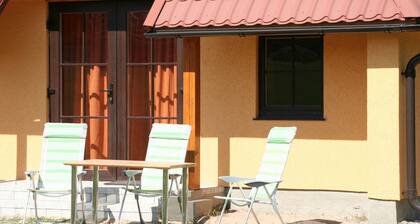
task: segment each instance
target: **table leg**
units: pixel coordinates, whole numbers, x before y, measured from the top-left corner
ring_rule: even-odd
[[[163,169],[163,176],[162,195],[162,224],[167,224],[168,222],[168,181],[169,177],[168,173],[168,169]]]
[[[76,181],[77,175],[77,167],[75,166],[71,166],[71,215],[70,222],[71,224],[75,224],[76,222],[76,207],[77,189],[77,179]]]
[[[98,183],[99,179],[98,166],[93,166],[93,181],[92,198],[92,215],[93,223],[96,224],[97,224],[97,209],[98,191]]]
[[[187,222],[187,213],[188,209],[187,209],[188,191],[188,168],[184,167],[186,168],[183,168],[182,177],[182,224],[186,224]]]

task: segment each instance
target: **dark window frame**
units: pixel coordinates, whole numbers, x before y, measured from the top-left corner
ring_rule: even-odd
[[[259,36],[258,41],[258,94],[258,107],[257,118],[254,120],[324,120],[324,58],[324,40],[323,35],[316,35],[294,36],[273,36]],[[321,38],[321,46],[322,62],[320,74],[322,79],[321,86],[321,92],[320,107],[302,106],[294,106],[290,107],[286,106],[273,106],[265,105],[266,96],[265,89],[266,91],[265,73],[266,71],[265,66],[266,60],[265,56],[266,50],[266,43],[265,41],[269,38],[280,38],[294,41],[294,39],[313,38]],[[295,75],[294,61],[293,63],[293,77]],[[295,98],[295,91],[293,91],[293,98]]]

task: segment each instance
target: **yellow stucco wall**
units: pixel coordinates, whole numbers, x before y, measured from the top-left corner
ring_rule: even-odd
[[[255,176],[262,156],[266,135],[272,126],[298,126],[298,131],[286,169],[284,182],[281,188],[334,190],[368,192],[369,197],[378,199],[399,200],[404,189],[405,176],[404,143],[404,78],[400,75],[401,69],[413,54],[420,51],[418,31],[417,33],[368,33],[325,34],[324,39],[324,99],[325,121],[268,121],[254,120],[257,113],[257,36],[243,37],[201,37],[201,160],[206,162],[201,164],[201,183],[203,187],[214,186],[218,184],[217,176],[224,175]],[[420,101],[417,112],[420,117]]]
[[[0,125],[0,180],[10,180],[18,178],[24,178],[23,172],[27,170],[38,169],[40,157],[41,139],[43,124],[47,118],[47,101],[46,94],[48,74],[48,43],[46,26],[47,16],[47,1],[33,0],[10,0],[0,17]]]
[[[369,33],[367,40],[367,60],[368,118],[368,150],[366,156],[369,162],[366,170],[369,176],[368,183],[368,196],[373,198],[386,199],[400,199],[400,157],[399,153],[400,139],[399,135],[400,127],[400,82],[402,78],[400,74],[399,63],[399,41],[398,34],[376,33]]]
[[[357,191],[367,191],[366,155],[367,147],[366,141],[367,137],[366,40],[366,34],[342,35],[325,35],[324,81],[325,121],[272,121],[252,120],[256,117],[257,105],[257,40],[256,36],[244,37],[206,37],[201,40],[201,155],[206,164],[201,164],[201,171],[209,175],[202,175],[201,182],[203,186],[212,186],[217,184],[217,175],[229,175],[252,176],[256,174],[263,151],[266,135],[272,126],[298,126],[298,131],[286,170],[283,188],[314,189],[327,189]],[[213,158],[218,158],[218,161],[208,161],[208,154]]]

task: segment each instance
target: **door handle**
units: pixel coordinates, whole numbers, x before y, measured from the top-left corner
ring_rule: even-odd
[[[107,94],[108,99],[110,104],[113,104],[113,94],[114,90],[113,89],[113,84],[109,84],[109,85],[108,89],[103,89],[102,92],[106,92]]]

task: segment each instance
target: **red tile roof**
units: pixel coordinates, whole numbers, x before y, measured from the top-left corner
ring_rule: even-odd
[[[0,0],[0,13],[1,13],[5,6],[7,2],[7,0]]]
[[[359,22],[382,21],[398,20],[403,21],[410,17],[420,17],[420,0],[155,0],[154,4],[144,24],[146,26],[161,28],[185,27],[228,26],[278,25],[293,24],[307,24],[349,22]]]

